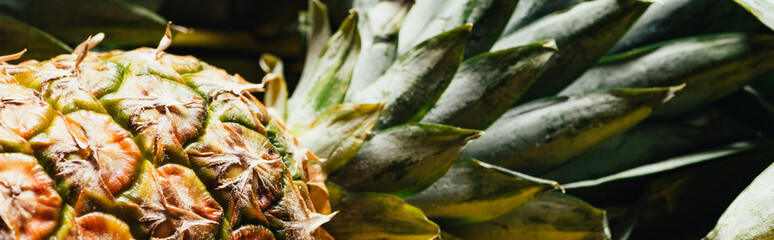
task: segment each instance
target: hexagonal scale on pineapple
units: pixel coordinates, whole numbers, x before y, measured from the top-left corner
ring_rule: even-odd
[[[20,84],[40,91],[46,100],[57,110],[68,113],[82,109],[100,112],[106,112],[97,99],[107,93],[116,89],[120,84],[123,71],[116,63],[101,60],[93,55],[85,56],[82,62],[78,62],[78,56],[72,54],[68,55],[62,55],[40,64],[38,68],[15,75]]]
[[[230,75],[222,69],[218,69],[214,67],[207,67],[202,71],[183,75],[182,77],[187,84],[193,88],[210,103],[209,109],[213,115],[223,122],[236,122],[261,133],[265,133],[264,125],[269,122],[268,112],[262,103],[261,103],[250,93],[264,90],[262,84],[252,84],[248,82],[239,75]]]
[[[233,240],[274,240],[275,238],[272,232],[267,228],[263,226],[257,225],[245,225],[232,232],[231,236]]]
[[[100,212],[92,212],[76,218],[73,208],[66,204],[62,211],[63,216],[59,227],[55,233],[49,239],[69,239],[92,240],[132,240],[134,239],[130,231],[130,227],[124,222],[112,215]]]
[[[28,139],[44,129],[54,117],[55,113],[46,102],[42,101],[39,95],[34,91],[15,84],[0,84],[0,124],[24,139]]]
[[[145,158],[157,164],[170,161],[188,165],[188,159],[183,150],[183,145],[188,141],[198,135],[205,119],[205,100],[184,84],[164,79],[156,75],[136,75],[128,74],[119,89],[115,92],[104,96],[101,100],[111,115],[115,117],[118,122],[126,127],[135,134],[138,144],[143,151]]]
[[[182,82],[181,74],[196,72],[202,70],[203,66],[199,60],[191,56],[180,56],[169,54],[162,54],[159,59],[156,56],[157,50],[151,48],[143,47],[128,52],[118,51],[112,51],[103,55],[102,59],[114,62],[125,68],[125,70],[135,75],[157,75],[163,78],[175,81]]]
[[[68,198],[74,205],[79,213],[93,201],[102,206],[111,206],[115,194],[127,187],[130,183],[141,157],[140,150],[132,139],[130,134],[106,115],[83,110],[66,115],[58,115],[47,130],[31,139],[30,143],[44,165],[51,167],[61,187],[67,192]]]
[[[266,219],[262,211],[275,201],[282,197],[282,187],[284,175],[289,174],[282,162],[279,153],[265,136],[235,123],[222,123],[214,119],[210,119],[208,126],[200,141],[190,144],[186,149],[192,164],[204,181],[226,198],[226,216],[230,223],[237,227],[242,218],[252,219],[266,224]]]
[[[136,236],[159,238],[188,239],[211,239],[215,237],[219,228],[219,223],[223,210],[207,191],[206,186],[199,180],[191,169],[175,164],[167,164],[157,169],[148,161],[143,161],[138,179],[130,189],[124,192],[118,200],[120,207],[126,216],[130,216],[130,223]]]
[[[47,236],[55,228],[61,204],[61,199],[53,187],[53,183],[51,179],[42,169],[33,157],[26,155],[14,153],[0,154],[0,239],[41,239]]]

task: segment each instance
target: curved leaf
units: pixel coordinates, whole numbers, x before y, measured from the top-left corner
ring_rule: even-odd
[[[774,2],[765,0],[734,0],[736,2],[749,11],[754,15],[762,22],[770,28],[774,30]]]
[[[402,55],[398,59],[381,77],[364,89],[353,95],[350,100],[359,103],[374,103],[387,102],[386,113],[381,116],[377,129],[382,129],[404,123],[416,121],[422,118],[435,103],[450,83],[461,62],[465,42],[471,30],[471,25],[464,25],[438,35],[418,45],[410,51]]]
[[[357,11],[352,11],[349,17],[345,19],[338,31],[332,35],[321,52],[321,56],[312,76],[307,82],[311,88],[303,88],[299,86],[288,103],[290,109],[287,121],[290,128],[303,127],[308,125],[321,113],[343,101],[360,51],[360,37],[357,29],[358,15]]]
[[[318,0],[309,0],[308,3],[309,9],[307,13],[308,25],[301,27],[305,27],[307,50],[302,73],[297,86],[295,92],[308,92],[315,82],[311,79],[315,73],[315,70],[320,59],[323,51],[331,35],[330,23],[328,16],[328,10],[325,4],[324,4]]]
[[[474,28],[470,34],[470,38],[465,47],[465,59],[487,51],[498,38],[519,0],[427,0],[418,2],[406,16],[406,23],[400,31],[398,43],[398,54],[404,54],[422,42],[442,32],[447,31],[464,24],[473,24]]]
[[[400,199],[387,194],[373,193],[351,193],[338,186],[328,183],[327,187],[330,192],[330,200],[333,209],[340,212],[328,222],[323,225],[324,229],[337,239],[367,240],[388,239],[425,240],[437,237],[440,233],[439,227],[425,217],[421,210],[406,203]]]
[[[266,74],[262,81],[264,84],[265,91],[263,104],[264,103],[269,110],[274,112],[275,115],[284,121],[288,95],[288,91],[283,71],[284,71],[282,60],[272,54],[263,54],[260,59],[259,62],[262,69]]]
[[[414,5],[414,0],[401,0],[397,1],[385,0],[367,2],[369,1],[355,1],[355,9],[364,13],[358,26],[361,34],[362,45],[362,49],[353,73],[353,77],[346,95],[351,96],[366,87],[381,76],[394,60],[397,54],[397,43],[398,39],[397,35],[408,10]]]
[[[774,208],[772,208],[772,200],[774,200],[774,187],[771,183],[774,178],[774,167],[769,166],[733,201],[726,211],[720,218],[714,229],[707,235],[706,239],[770,239],[774,237]]]
[[[540,41],[555,40],[560,50],[552,57],[542,75],[522,97],[522,102],[542,97],[553,95],[569,84],[604,55],[650,5],[650,0],[597,0],[583,2],[566,11],[558,12],[544,17],[502,38],[495,43],[491,50],[494,51]]]
[[[158,42],[167,23],[165,19],[149,10],[128,1],[114,0],[30,0],[28,1],[8,1],[0,4],[0,13],[9,16],[37,27],[69,44],[77,44],[83,41],[88,36],[101,32],[105,33],[106,37],[99,45],[110,48],[131,45],[154,44]]]
[[[564,239],[568,240],[603,239],[610,239],[610,234],[607,224],[605,211],[595,208],[580,200],[571,196],[553,191],[540,194],[532,201],[521,207],[493,220],[486,222],[453,227],[445,230],[464,239]]]
[[[704,151],[680,156],[626,170],[600,178],[587,180],[564,184],[562,186],[570,193],[597,204],[609,203],[618,201],[631,195],[639,195],[642,191],[641,187],[650,179],[656,176],[691,168],[700,164],[717,161],[729,161],[734,162],[746,158],[757,158],[770,159],[774,149],[771,141],[764,139],[755,139],[757,140],[744,141]]]
[[[519,0],[518,5],[503,31],[501,36],[505,36],[520,29],[521,28],[544,16],[554,12],[567,9],[579,3],[583,2],[583,0],[553,0],[549,1],[541,0]]]
[[[701,0],[670,0],[649,8],[642,16],[610,51],[612,53],[619,53],[651,44],[673,39],[706,34],[736,31],[748,31],[763,27],[757,19],[731,1]]]
[[[605,58],[599,65],[589,70],[564,90],[562,94],[575,93],[600,89],[628,88],[633,87],[662,87],[686,83],[685,89],[676,94],[674,99],[662,107],[654,114],[663,115],[674,115],[688,111],[732,93],[751,81],[774,70],[774,62],[768,60],[774,57],[774,35],[735,33],[719,34],[687,38],[654,45],[631,52]]]
[[[555,52],[555,41],[531,44],[495,52],[482,54],[467,60],[462,63],[449,86],[444,92],[439,100],[422,120],[422,122],[444,124],[473,129],[485,129],[510,108],[527,89],[541,73],[547,61]]]
[[[61,54],[71,53],[72,49],[52,36],[40,30],[0,14],[0,55],[4,55],[18,52],[26,48],[28,51],[20,59],[47,59]]]
[[[312,125],[311,129],[299,136],[299,141],[302,147],[308,148],[319,157],[327,159],[327,161],[321,163],[324,171],[328,173],[332,172],[347,164],[350,159],[356,155],[362,146],[369,132],[375,125],[384,105],[382,104],[359,104],[345,103],[333,107],[318,117]]]
[[[545,178],[555,180],[561,183],[573,182],[602,177],[632,168],[705,148],[726,144],[746,138],[752,137],[756,134],[750,130],[734,126],[729,126],[725,123],[712,123],[700,126],[694,126],[681,124],[642,123],[623,134],[611,139],[572,159],[568,163],[539,176]],[[719,121],[711,119],[697,119],[697,121]],[[730,121],[724,119],[720,121]]]
[[[407,197],[425,189],[442,177],[452,166],[464,146],[470,141],[480,136],[480,131],[464,129],[449,126],[432,124],[407,124],[388,129],[375,133],[373,137],[366,142],[358,154],[345,166],[327,179],[348,189],[390,193],[400,197]]]
[[[569,160],[610,138],[622,133],[650,115],[651,111],[672,96],[675,91],[679,90],[682,86],[670,88],[624,89],[559,97],[536,101],[511,109],[487,129],[485,134],[479,139],[472,142],[462,153],[462,157],[469,157],[528,174],[540,174]]]
[[[427,189],[413,196],[406,199],[407,202],[422,209],[428,217],[443,225],[455,225],[465,223],[486,221],[497,217],[522,206],[530,201],[541,192],[559,187],[557,182],[532,177],[471,159],[459,159],[449,172]]]

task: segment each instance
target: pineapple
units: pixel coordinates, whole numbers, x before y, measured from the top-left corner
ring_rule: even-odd
[[[315,178],[306,167],[317,160],[313,154],[298,147],[296,139],[288,135],[283,123],[271,119],[265,107],[249,93],[263,89],[260,84],[250,84],[238,75],[232,75],[189,56],[177,56],[163,52],[172,39],[168,28],[157,49],[143,48],[130,51],[89,52],[105,35],[99,34],[79,45],[74,52],[41,62],[30,60],[17,65],[3,65],[2,102],[2,115],[3,203],[4,239],[40,239],[50,236],[60,239],[131,239],[135,238],[184,239],[234,238],[239,239],[308,239],[326,234],[317,228],[332,216],[317,213],[306,184]],[[5,56],[4,62],[20,56]]]
[[[711,177],[738,158],[749,166],[735,181],[747,179],[773,154],[773,144],[754,131],[718,112],[730,94],[750,94],[749,100],[771,111],[766,98],[748,84],[774,70],[771,32],[749,32],[752,27],[721,29],[730,33],[699,29],[677,39],[635,49],[669,34],[648,32],[682,9],[703,4],[703,0],[669,2],[654,8],[649,0],[538,1],[472,0],[355,0],[347,17],[337,15],[349,4],[327,4],[313,0],[301,19],[307,45],[306,61],[296,89],[289,94],[283,62],[273,55],[263,54],[259,65],[266,74],[260,83],[253,83],[190,56],[179,56],[165,52],[172,42],[171,24],[157,47],[97,52],[101,42],[111,49],[122,44],[125,33],[111,29],[109,36],[95,34],[70,52],[41,62],[34,60],[8,65],[26,52],[0,57],[0,218],[1,239],[495,239],[609,239],[629,236],[633,230],[657,228],[659,217],[688,212],[702,198],[720,198],[701,202],[717,210],[725,195],[684,195],[701,188],[701,182],[718,182]],[[707,238],[742,237],[736,229],[765,232],[755,221],[733,226],[739,212],[754,212],[760,198],[753,195],[769,175],[763,174],[731,207]],[[129,3],[99,2],[99,7],[122,5],[108,12],[125,12],[139,23],[131,28],[138,33],[159,20]],[[69,50],[52,37],[2,15],[1,21],[55,51]],[[739,8],[714,12],[722,16],[745,16],[737,21],[749,23],[751,18]],[[204,39],[196,33],[175,36],[185,45]],[[52,33],[72,43],[72,35],[45,25]],[[34,24],[33,13],[12,15]],[[753,8],[764,24],[771,24],[768,16]],[[713,151],[705,148],[745,140]],[[264,91],[262,104],[253,94]],[[616,149],[627,149],[638,154],[626,155]],[[753,0],[739,2],[750,8]]]

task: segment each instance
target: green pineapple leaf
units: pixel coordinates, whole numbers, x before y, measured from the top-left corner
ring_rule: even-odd
[[[298,136],[302,147],[306,147],[319,157],[327,159],[322,165],[324,172],[332,172],[347,164],[358,152],[364,143],[368,134],[375,125],[384,106],[383,104],[362,104],[344,103],[333,107],[318,117],[309,129]]]
[[[501,36],[505,36],[516,31],[534,21],[544,16],[558,11],[567,9],[579,3],[583,2],[583,0],[555,0],[551,1],[539,0],[519,0],[518,5],[503,31]]]
[[[769,27],[769,28],[774,29],[774,2],[766,0],[733,0],[736,2],[754,15],[763,23]]]
[[[706,239],[769,239],[774,237],[774,209],[771,208],[774,197],[774,187],[771,183],[774,178],[774,167],[769,166],[734,200],[718,221],[714,229],[707,235]]]
[[[736,124],[730,123],[732,119],[713,119],[699,118],[695,121],[709,121],[710,123],[699,126],[684,124],[642,123],[621,135],[606,141],[598,146],[572,159],[568,163],[539,176],[548,179],[556,180],[561,183],[566,183],[599,178],[632,168],[694,151],[722,145],[753,137],[755,133]],[[711,122],[723,121],[717,124]]]
[[[327,179],[348,189],[355,190],[390,193],[399,197],[406,197],[417,193],[430,186],[444,175],[452,166],[462,149],[467,143],[481,135],[479,131],[434,124],[406,124],[377,132],[363,146],[359,153],[345,166]]]
[[[451,81],[461,62],[465,43],[471,29],[471,25],[464,25],[438,35],[418,45],[410,51],[400,56],[396,62],[378,79],[366,88],[353,95],[350,100],[357,103],[380,103],[386,101],[385,113],[381,117],[376,129],[382,129],[401,124],[420,120],[436,102]]]
[[[457,225],[466,223],[486,221],[498,217],[531,201],[534,197],[542,192],[560,187],[557,182],[532,177],[478,161],[473,159],[459,159],[449,172],[427,189],[406,199],[408,203],[418,207],[424,211],[427,216],[442,225]]]
[[[610,53],[621,53],[633,49],[668,40],[692,36],[735,31],[748,31],[764,27],[757,19],[731,1],[701,0],[672,0],[663,2],[654,7],[650,7],[612,49]]]
[[[352,11],[348,18],[344,20],[338,31],[331,36],[322,51],[318,64],[312,76],[302,89],[300,85],[288,103],[290,108],[288,115],[288,124],[291,128],[307,126],[319,115],[328,109],[342,102],[345,96],[360,49],[360,37],[357,29],[358,15],[357,11]]]
[[[131,2],[118,0],[58,0],[36,1],[14,0],[0,7],[0,13],[14,18],[37,27],[69,44],[75,45],[83,41],[84,37],[100,32],[105,33],[106,37],[99,46],[110,48],[125,46],[135,46],[143,44],[156,44],[159,40],[159,36],[167,23],[165,19],[153,12]]]
[[[323,225],[324,229],[337,239],[367,240],[388,239],[424,240],[437,237],[440,233],[439,227],[425,217],[421,210],[404,202],[400,199],[387,194],[375,193],[353,193],[328,182],[327,187],[330,192],[330,200],[332,208],[339,211],[331,221]]]
[[[308,3],[309,9],[307,13],[307,17],[309,22],[305,27],[307,52],[304,63],[302,74],[298,82],[297,91],[302,92],[307,92],[312,87],[314,83],[311,79],[315,73],[315,69],[323,51],[331,35],[330,23],[328,16],[328,11],[326,5],[318,0],[309,0]],[[299,89],[305,89],[300,91]]]
[[[350,84],[347,95],[350,96],[366,87],[384,73],[384,72],[392,63],[397,55],[398,37],[398,32],[408,11],[414,5],[414,0],[404,0],[398,1],[380,0],[378,1],[355,1],[355,9],[362,13],[361,20],[358,27],[361,35],[362,50],[353,74],[353,78]]]
[[[0,42],[3,42],[0,45],[0,55],[5,55],[18,52],[24,49],[29,49],[26,53],[20,59],[47,59],[62,54],[70,53],[72,49],[54,37],[36,28],[23,23],[6,16],[0,15]]]
[[[700,164],[711,162],[727,160],[733,161],[751,156],[755,157],[764,153],[766,157],[770,156],[772,145],[771,140],[761,139],[753,139],[694,153],[679,156],[654,163],[633,168],[600,178],[586,180],[563,184],[562,185],[569,193],[595,203],[610,202],[616,201],[617,199],[629,195],[624,193],[634,192],[640,195],[641,191],[638,186],[643,186],[650,179],[656,176],[691,168]]]
[[[649,6],[649,1],[643,0],[597,0],[583,2],[568,10],[548,15],[510,34],[504,36],[495,43],[490,51],[495,51],[539,41],[546,41],[554,39],[558,45],[559,51],[552,57],[542,75],[522,97],[522,102],[556,94],[591,66],[607,52]]]
[[[267,108],[272,110],[276,115],[282,119],[285,119],[286,104],[287,106],[288,90],[284,75],[284,67],[282,61],[276,56],[269,54],[263,54],[260,59],[259,63],[262,69],[266,74],[263,80],[265,91],[263,102]]]
[[[605,89],[640,87],[663,87],[686,83],[685,89],[677,93],[674,99],[660,108],[654,115],[673,115],[692,110],[739,90],[742,86],[774,70],[774,62],[767,60],[774,57],[774,35],[763,34],[723,33],[675,40],[646,47],[627,53],[611,56],[602,60],[600,64],[590,69],[560,94],[566,94]]]
[[[576,95],[564,96],[539,100],[511,109],[489,127],[481,138],[473,142],[463,151],[462,156],[472,158],[532,175],[540,174],[560,165],[606,140],[619,135],[650,115],[653,109],[670,99],[682,86],[668,88],[624,89],[605,91]]]
[[[462,63],[449,86],[444,92],[439,100],[420,122],[444,124],[465,128],[476,129],[485,129],[507,111],[540,75],[550,57],[556,52],[555,42],[551,41],[531,44],[490,53],[485,53],[466,60]]]
[[[442,32],[447,31],[464,24],[473,24],[473,29],[466,44],[464,57],[468,58],[486,52],[498,38],[518,2],[514,0],[427,0],[418,2],[406,16],[406,23],[400,31],[398,43],[398,54],[404,54],[422,42]]]
[[[750,182],[768,166],[774,156],[774,150],[770,144],[763,148],[759,148],[753,151],[711,161],[680,170],[657,175],[647,182],[643,197],[637,200],[642,207],[633,234],[639,239],[681,239],[672,237],[675,233],[686,232],[693,232],[691,238],[697,239],[705,235],[714,225],[725,209]],[[637,184],[630,184],[631,191],[617,192],[614,194],[636,196],[643,192]],[[620,215],[620,208],[606,207],[611,210],[607,216]],[[625,206],[629,204],[613,203],[594,203],[600,206]],[[723,173],[722,177],[718,177],[719,173]],[[712,186],[709,191],[706,186]],[[611,216],[610,221],[615,221]]]
[[[512,239],[516,235],[520,239],[565,239],[569,240],[596,239],[610,239],[610,233],[607,227],[606,214],[604,210],[598,209],[574,197],[554,191],[550,191],[538,195],[534,200],[521,207],[511,211],[495,219],[485,222],[451,227],[444,230],[464,239]]]

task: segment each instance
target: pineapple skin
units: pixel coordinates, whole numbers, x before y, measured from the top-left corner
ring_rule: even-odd
[[[282,122],[271,117],[264,106],[250,93],[262,90],[262,85],[249,83],[238,75],[232,75],[190,56],[176,56],[157,49],[143,48],[130,51],[91,52],[79,46],[74,52],[41,62],[29,60],[17,65],[0,64],[0,165],[22,166],[0,168],[0,198],[0,217],[5,224],[0,232],[0,238],[5,239],[319,239],[331,238],[319,226],[331,218],[316,211],[307,184],[319,172],[318,159],[311,153],[301,148]]]

